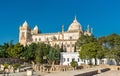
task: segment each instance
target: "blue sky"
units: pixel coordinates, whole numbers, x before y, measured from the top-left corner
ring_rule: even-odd
[[[59,32],[61,31],[61,27],[64,23],[64,25],[66,32],[69,26],[72,22],[74,18],[75,14],[76,15],[79,22],[80,22],[84,29],[85,30],[88,24],[94,29],[94,33],[95,37],[105,36],[110,34],[115,33],[120,34],[120,0],[0,0],[0,44],[2,44],[5,42],[9,42],[10,40],[14,40],[14,44],[15,43],[19,41],[19,26],[22,25],[25,20],[26,20],[31,28],[32,28],[36,25],[38,25],[39,29],[44,33],[55,32]]]

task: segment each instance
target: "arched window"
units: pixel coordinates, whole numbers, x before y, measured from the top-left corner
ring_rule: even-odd
[[[72,48],[73,47],[76,45],[72,44]]]
[[[68,45],[67,43],[67,47],[70,47],[69,43]]]
[[[66,61],[64,57],[64,60],[63,58],[64,62]]]
[[[67,62],[69,62],[69,58],[67,58]]]
[[[35,41],[37,41],[37,38],[35,38]]]
[[[39,38],[39,41],[41,41],[41,38]]]
[[[80,61],[79,57],[78,59],[78,63]]]
[[[33,41],[33,38],[31,38],[31,41]]]
[[[47,36],[46,41],[49,41],[48,37]]]
[[[53,36],[53,40],[57,40],[56,36]]]
[[[70,36],[70,41],[72,38],[72,36]]]

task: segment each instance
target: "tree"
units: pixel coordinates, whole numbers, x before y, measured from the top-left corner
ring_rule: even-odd
[[[10,58],[10,52],[13,47],[14,49],[13,41],[12,39],[8,45],[9,45],[9,46],[7,50],[7,51]]]
[[[24,47],[24,49],[23,56],[26,61],[34,61],[35,59],[35,53],[37,48],[37,44],[35,43],[31,43],[31,44]]]
[[[2,57],[6,58],[9,57],[8,50],[9,52],[9,43],[4,43],[4,45],[2,47],[2,52],[4,56]]]
[[[0,58],[5,58],[6,57],[6,53],[5,48],[4,50],[2,46],[0,46]]]
[[[106,58],[106,55],[108,51],[108,47],[107,38],[106,36],[103,36],[97,39],[97,43],[101,46],[102,51],[99,51],[98,57],[100,60],[100,64],[102,61],[101,60],[104,58]]]
[[[97,42],[97,40],[93,35],[89,36],[87,35],[83,35],[77,40],[76,45],[77,48],[75,49],[80,49],[81,46],[85,44],[87,44],[91,42]]]
[[[95,42],[90,42],[92,43],[85,44],[81,47],[81,51],[79,52],[81,60],[82,59],[87,59],[91,60],[93,57],[95,60],[95,65],[97,65],[97,58],[99,58],[99,55],[102,50],[100,45]]]
[[[75,69],[78,65],[77,61],[76,61],[72,59],[72,62],[70,63],[73,68]]]
[[[50,64],[54,65],[55,61],[58,61],[60,58],[60,50],[54,47],[51,47],[50,51],[49,52],[47,59],[48,58],[49,65]]]
[[[46,58],[49,53],[51,46],[48,44],[44,44],[44,51],[43,52],[45,57],[46,55]]]
[[[90,36],[86,35],[82,35],[77,41],[76,46],[78,47],[75,49],[79,49],[80,50],[79,54],[80,52],[80,58],[85,59],[89,59],[90,61],[93,57],[95,60],[95,66],[96,64],[96,60],[97,58],[101,60],[103,57],[104,59],[107,52],[107,47],[106,49],[107,44],[106,41],[106,37],[102,37],[98,39],[97,39],[92,35]]]
[[[116,48],[116,46],[120,46],[120,36],[116,34],[112,34],[108,36],[107,37],[107,42],[110,48]],[[117,49],[118,49],[118,48],[117,47]]]
[[[23,46],[19,43],[18,43],[9,51],[9,55],[14,58],[20,58],[22,56],[23,50]]]
[[[0,46],[0,57],[5,58],[11,57],[9,55],[9,51],[12,47],[13,49],[14,44],[13,46],[12,41],[11,39],[10,43],[4,43],[4,44]]]
[[[45,62],[46,63],[45,61],[46,60],[49,53],[51,46],[48,44],[42,43],[38,43],[37,46],[35,54],[35,61],[39,64],[40,63],[41,64]],[[45,60],[44,60],[44,59],[45,59]]]
[[[107,41],[105,36],[98,38],[98,43],[101,45],[106,45],[106,43]]]
[[[106,47],[108,48],[108,52],[106,53],[106,57],[110,59],[115,59],[117,63],[117,65],[119,65],[120,59],[120,35],[116,34],[112,34],[106,37],[106,42],[107,46]]]
[[[43,63],[43,59],[44,53],[43,54],[44,48],[43,50],[44,46],[45,48],[44,43],[38,43],[37,46],[35,55],[35,57],[36,55],[35,60],[38,64]]]
[[[35,63],[42,64],[47,62],[44,60],[52,61],[50,62],[59,60],[60,56],[60,49],[59,46],[55,45],[57,46],[52,47],[48,44],[47,44],[40,42],[38,43],[33,43],[24,47],[24,51],[22,56],[24,57],[26,61],[32,61],[30,60],[35,61],[37,62]],[[58,49],[59,51],[57,51]]]

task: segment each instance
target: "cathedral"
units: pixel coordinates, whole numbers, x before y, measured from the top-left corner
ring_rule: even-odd
[[[92,35],[92,30],[89,26],[88,24],[87,29],[85,32],[82,27],[82,26],[78,21],[76,17],[76,15],[73,21],[68,28],[68,30],[66,31],[64,31],[64,26],[62,26],[62,30],[61,32],[51,33],[41,33],[39,30],[37,25],[35,26],[33,30],[29,27],[28,23],[25,21],[21,27],[20,25],[19,31],[20,29],[19,36],[19,40],[20,44],[21,44],[25,46],[31,44],[32,42],[36,43],[40,42],[44,42],[44,43],[52,45],[50,46],[59,45],[60,48],[62,45],[64,52],[61,52],[60,55],[60,65],[70,65],[70,63],[73,59],[78,62],[78,66],[79,65],[86,63],[80,59],[79,56],[78,50],[75,51],[75,46],[77,45],[75,45],[78,38],[82,36],[80,35],[90,35],[88,36]]]
[[[43,42],[47,44],[50,44],[51,46],[58,45],[61,47],[63,45],[64,50],[67,52],[74,52],[74,47],[77,40],[81,35],[89,35],[89,37],[92,33],[91,28],[90,30],[89,24],[86,31],[83,31],[82,25],[80,24],[76,18],[76,15],[73,21],[70,25],[67,31],[64,31],[64,26],[62,26],[62,30],[61,32],[51,33],[47,33],[45,34],[40,32],[37,25],[35,26],[33,30],[29,27],[28,23],[25,21],[21,27],[20,25],[19,31],[20,29],[19,36],[19,41],[23,46],[24,44],[24,46],[33,42],[37,43],[38,42]]]

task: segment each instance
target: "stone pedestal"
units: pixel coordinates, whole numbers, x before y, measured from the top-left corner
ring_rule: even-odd
[[[15,71],[13,67],[10,68],[10,73],[14,73]]]
[[[16,72],[18,72],[16,73],[20,72],[20,68],[17,68]]]
[[[4,71],[8,73],[10,71],[8,69],[4,69],[6,70]]]
[[[27,76],[32,76],[33,74],[33,70],[27,70]]]

